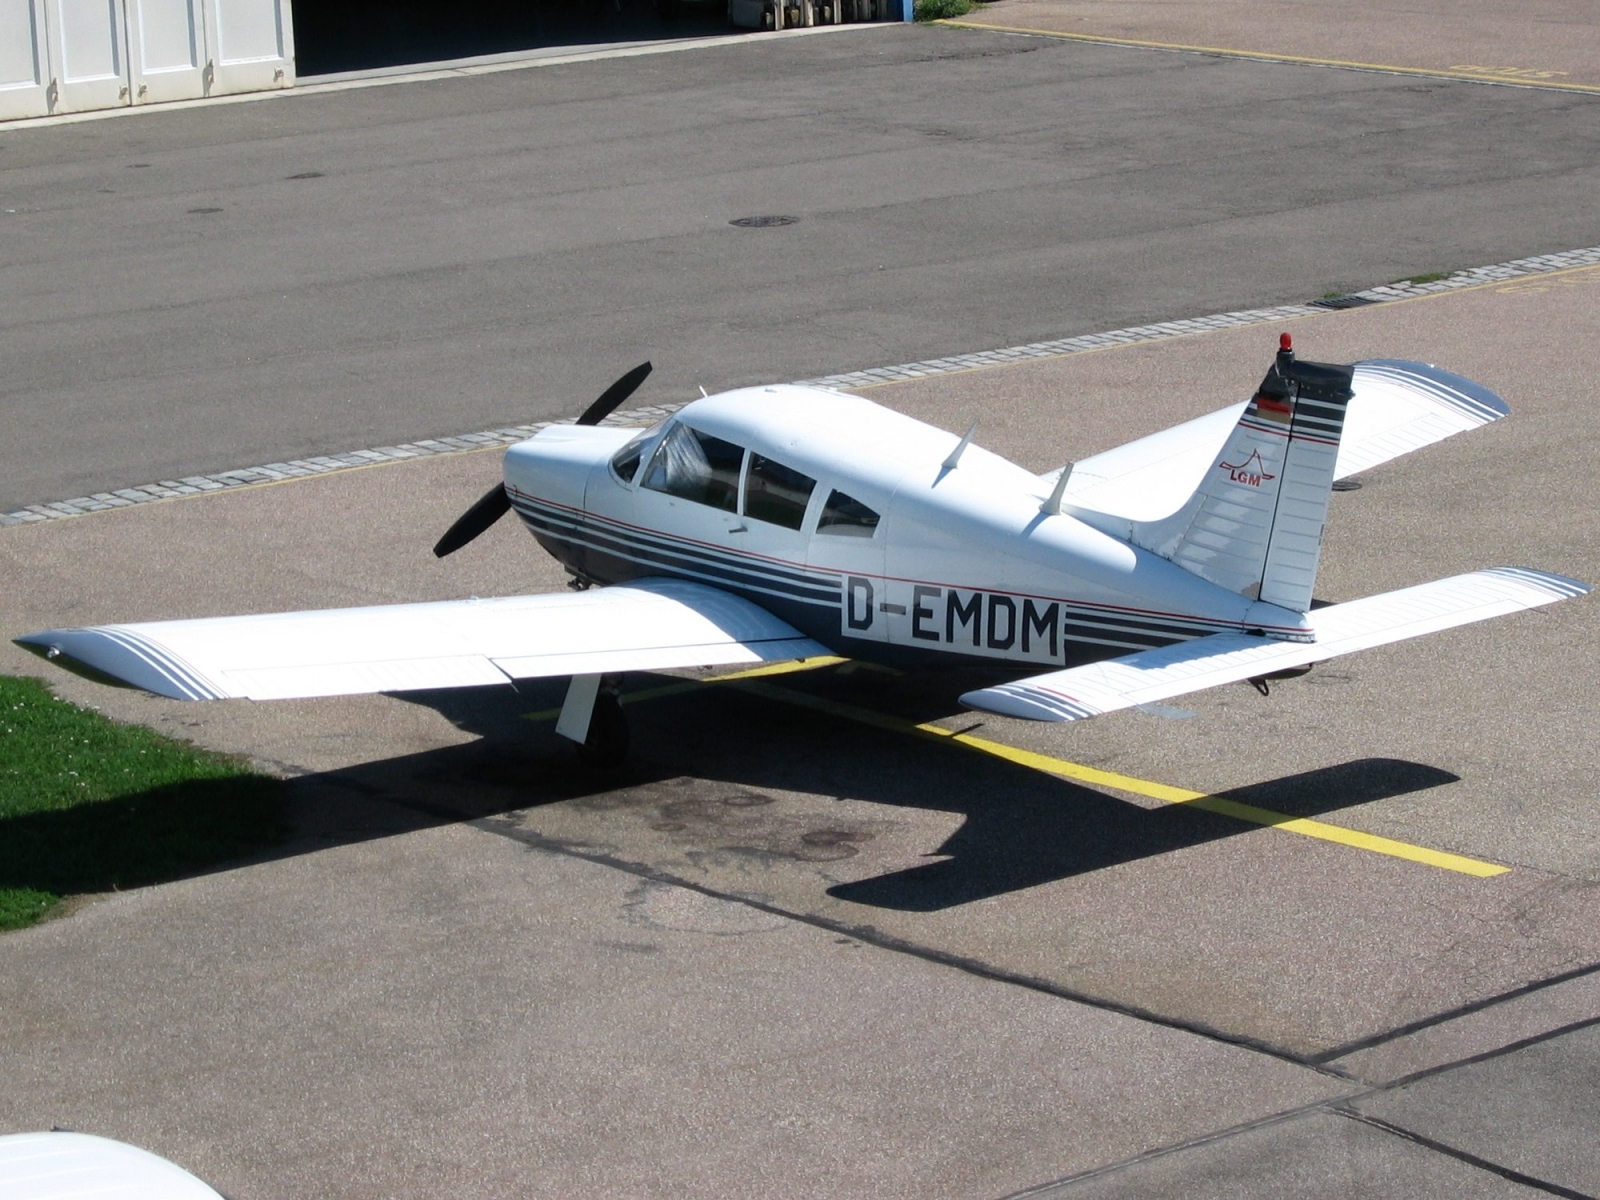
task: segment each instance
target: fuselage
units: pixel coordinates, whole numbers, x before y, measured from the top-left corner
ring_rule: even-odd
[[[653,575],[695,579],[747,597],[844,656],[901,663],[934,660],[1037,669],[1082,663],[1219,632],[1258,632],[1291,639],[1307,635],[1305,615],[1237,595],[1068,514],[1040,511],[1051,488],[1040,477],[975,445],[966,446],[953,467],[946,465],[959,438],[861,398],[820,388],[774,386],[723,393],[696,401],[649,431],[559,425],[507,450],[504,478],[515,509],[542,544],[578,578],[603,585]]]

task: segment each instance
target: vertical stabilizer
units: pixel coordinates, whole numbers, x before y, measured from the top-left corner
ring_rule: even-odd
[[[1299,612],[1309,610],[1346,408],[1352,396],[1353,367],[1296,360],[1286,333],[1274,363],[1196,492],[1177,512],[1161,520],[1130,523],[1129,539],[1221,587]]]

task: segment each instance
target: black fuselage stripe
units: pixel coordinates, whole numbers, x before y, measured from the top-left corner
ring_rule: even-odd
[[[536,520],[544,522],[548,528],[540,530],[554,536],[570,535],[607,541],[611,546],[639,552],[653,551],[702,562],[709,562],[731,570],[818,590],[838,590],[842,576],[832,572],[813,572],[773,565],[770,560],[704,546],[682,539],[640,531],[605,519],[575,520],[556,510],[557,516],[547,507],[526,503],[520,497],[514,503],[520,515],[531,524]]]
[[[604,537],[594,538],[587,530],[575,533],[568,530],[559,531],[542,528],[537,519],[523,517],[535,532],[568,546],[577,546],[649,569],[653,572],[673,574],[787,599],[797,602],[837,609],[840,603],[839,588],[810,587],[803,588],[745,566],[727,565],[710,558],[688,552],[619,545]]]
[[[553,520],[564,522],[573,527],[605,531],[611,536],[656,543],[670,547],[693,546],[696,552],[720,557],[743,565],[753,561],[759,563],[762,570],[769,573],[788,573],[797,579],[813,582],[820,578],[837,584],[839,577],[838,572],[813,570],[787,560],[721,547],[636,526],[584,510],[578,510],[546,501],[518,492],[513,495],[513,503],[519,506],[544,512]]]
[[[783,598],[797,602],[837,609],[840,602],[838,590],[824,591],[801,589],[744,568],[726,567],[700,558],[663,551],[632,551],[591,541],[582,537],[553,538],[568,546],[579,546],[624,562],[635,564],[652,574],[666,574],[712,582],[725,586]]]
[[[1119,645],[1139,649],[1152,649],[1172,644],[1178,641],[1192,640],[1195,635],[1143,634],[1084,624],[1068,623],[1063,630],[1065,636],[1074,641]]]
[[[774,565],[770,560],[707,546],[688,540],[640,531],[613,522],[573,520],[563,514],[553,515],[550,509],[518,503],[517,508],[522,517],[541,521],[554,533],[564,530],[574,534],[603,539],[612,544],[642,549],[653,549],[715,562],[736,569],[753,571],[772,578],[783,578],[796,583],[817,587],[838,586],[838,574],[814,572]]]
[[[584,549],[644,568],[813,606],[837,610],[841,604],[843,573],[809,574],[767,566],[765,561],[634,527],[588,514],[573,517],[572,510],[537,501],[519,492],[512,499],[520,517],[538,535],[569,547]],[[1061,633],[1066,643],[1141,650],[1189,640],[1221,631],[1237,632],[1239,623],[1207,617],[1147,617],[1062,599],[987,592],[981,589],[936,584],[945,592],[1002,595],[1012,600],[1061,606]],[[892,581],[880,576],[876,580],[885,584]]]

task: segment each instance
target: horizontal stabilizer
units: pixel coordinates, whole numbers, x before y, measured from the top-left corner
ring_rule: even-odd
[[[1490,389],[1450,372],[1418,362],[1371,360],[1356,364],[1333,478],[1345,478],[1459,433],[1507,416],[1510,408]],[[1136,520],[1155,520],[1171,514],[1193,494],[1245,411],[1247,404],[1241,403],[1076,462],[1063,496],[1063,503]],[[1041,476],[1041,487],[1054,487],[1058,472]]]
[[[688,581],[653,579],[583,592],[270,614],[46,631],[16,639],[19,644],[69,670],[176,699],[279,699],[503,684],[515,679],[786,660],[832,653],[757,605],[718,589]]]
[[[1319,609],[1312,614],[1317,637],[1314,643],[1292,643],[1245,634],[1217,634],[1088,665],[1048,673],[964,694],[960,701],[969,707],[1014,717],[1055,722],[1077,720],[1330,659],[1337,656],[1587,594],[1589,586],[1554,574],[1519,568],[1492,568]]]

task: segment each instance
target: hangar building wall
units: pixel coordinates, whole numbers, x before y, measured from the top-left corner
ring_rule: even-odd
[[[290,87],[295,79],[290,0],[0,0],[0,120]]]

